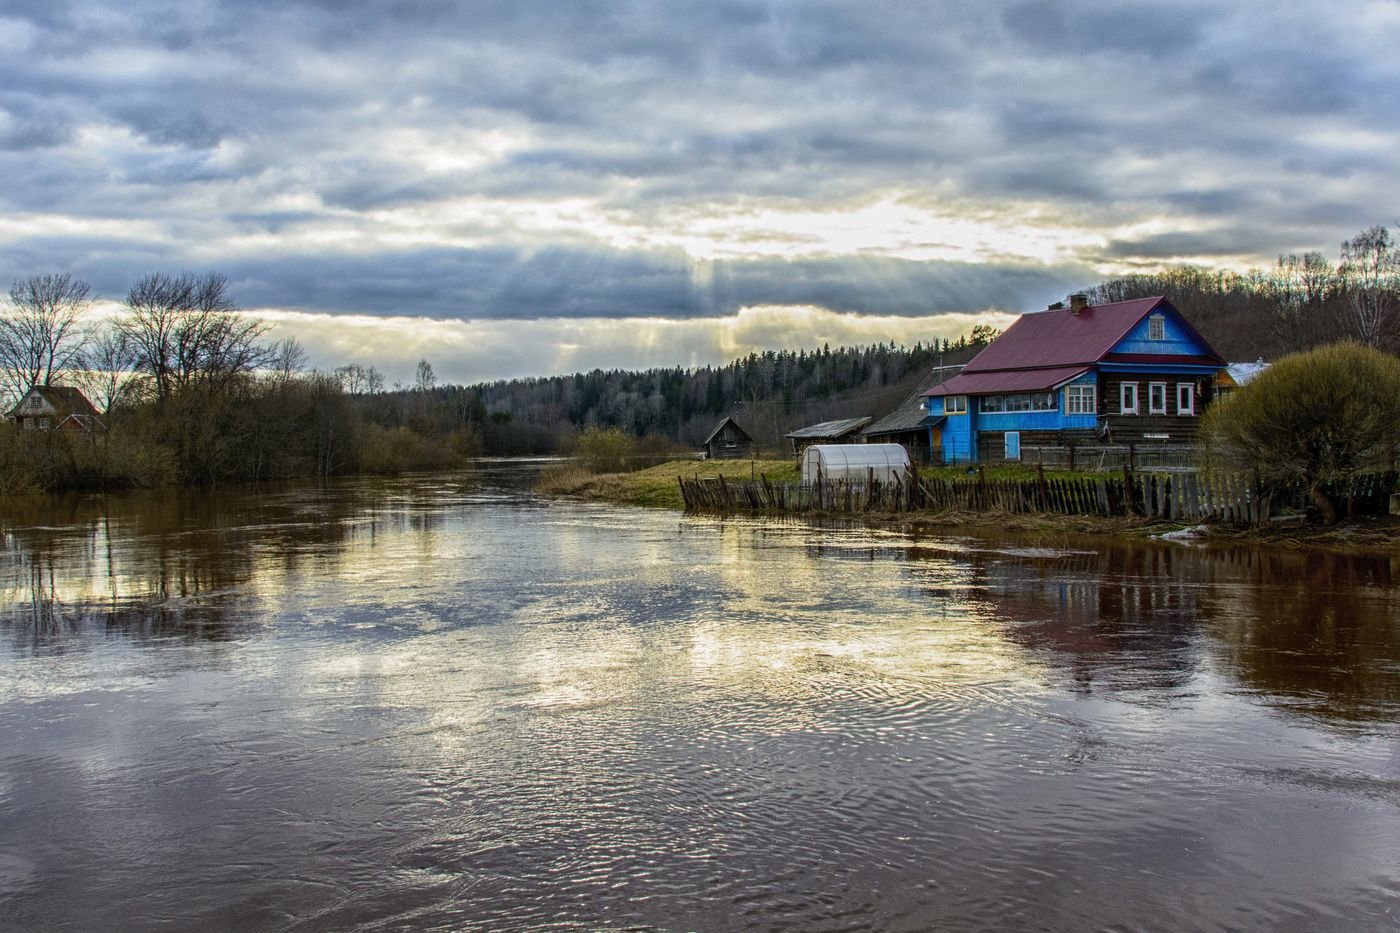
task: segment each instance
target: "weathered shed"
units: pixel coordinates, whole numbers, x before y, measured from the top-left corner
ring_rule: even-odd
[[[814,444],[857,444],[862,441],[860,430],[872,421],[870,417],[855,418],[824,422],[798,429],[785,435],[792,442],[794,454],[800,457],[805,448]]]
[[[863,482],[871,478],[880,482],[891,482],[906,475],[910,467],[909,453],[901,444],[844,444],[830,445],[816,444],[805,448],[801,462],[801,482],[834,481]]]
[[[740,459],[751,458],[753,454],[753,439],[732,417],[725,417],[706,439],[704,443],[706,459]]]

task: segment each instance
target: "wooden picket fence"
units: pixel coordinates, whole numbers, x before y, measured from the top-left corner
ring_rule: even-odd
[[[1139,474],[1124,468],[1122,477],[1060,478],[1040,472],[1031,480],[987,480],[980,474],[962,479],[925,479],[912,470],[893,480],[826,481],[807,484],[773,484],[761,475],[757,480],[679,479],[686,511],[717,513],[896,513],[932,510],[997,511],[1020,513],[1044,512],[1075,515],[1136,516],[1183,522],[1213,521],[1242,525],[1260,524],[1268,519],[1273,503],[1248,477],[1233,475],[1204,475],[1195,473]],[[1335,498],[1360,515],[1384,513],[1397,483],[1395,474],[1361,476],[1349,489],[1329,489]],[[1304,501],[1278,503],[1291,508],[1303,508]]]

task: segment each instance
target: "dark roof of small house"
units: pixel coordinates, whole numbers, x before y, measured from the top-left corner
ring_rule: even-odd
[[[988,394],[1049,389],[1081,373],[1104,358],[1148,314],[1163,307],[1172,311],[1183,326],[1207,349],[1209,345],[1162,296],[1085,307],[1077,313],[1070,308],[1024,314],[971,361],[958,376],[929,391],[928,395]],[[1224,360],[1210,350],[1210,356],[1200,357],[1199,362],[1223,365]]]
[[[837,438],[846,435],[863,427],[871,421],[870,417],[856,418],[824,422],[801,428],[784,435],[792,439],[810,439]]]
[[[100,414],[82,392],[75,387],[61,386],[34,386],[7,415],[11,417],[20,415],[20,406],[31,393],[37,393],[44,397],[59,413],[85,416],[89,418],[97,418]]]
[[[923,378],[910,394],[900,404],[894,411],[877,420],[862,430],[862,435],[866,437],[908,432],[922,429],[930,426],[929,417],[923,401],[929,388],[938,384],[945,374],[951,369],[955,374],[963,368],[961,365],[932,368]]]
[[[900,433],[923,429],[928,418],[927,412],[917,408],[913,409],[899,408],[863,429],[862,434],[867,437],[877,435]]]
[[[747,440],[752,440],[751,436],[737,423],[732,416],[727,416],[719,422],[719,423],[705,440],[702,445],[708,445],[720,432],[724,428],[726,424],[732,424],[742,437]]]

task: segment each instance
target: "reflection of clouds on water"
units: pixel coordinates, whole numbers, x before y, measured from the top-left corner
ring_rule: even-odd
[[[2,657],[0,695],[0,832],[43,881],[23,888],[35,926],[59,926],[113,907],[213,924],[259,903],[258,925],[317,925],[638,926],[1044,926],[1227,925],[1245,913],[1268,921],[1366,920],[1394,880],[1394,825],[1383,771],[1393,766],[1395,656],[1396,578],[1373,564],[1269,562],[1237,553],[1106,542],[1082,547],[990,536],[932,535],[791,522],[689,520],[671,513],[539,500],[442,480],[358,480],[335,487],[222,492],[181,504],[131,497],[99,516],[78,511],[62,522],[6,519]],[[1376,712],[1369,736],[1318,727],[1317,715],[1276,715],[1319,665],[1357,665],[1363,672],[1311,693],[1321,710],[1354,695]],[[30,595],[43,592],[59,630],[35,644]],[[1312,609],[1296,593],[1307,584],[1319,590]],[[113,595],[127,620],[108,624]]]

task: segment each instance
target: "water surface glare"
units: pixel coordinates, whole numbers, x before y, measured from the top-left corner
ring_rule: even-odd
[[[1400,921],[1400,559],[989,535],[928,535],[772,521],[716,521],[651,510],[541,500],[522,490],[520,465],[496,465],[458,476],[7,503],[0,519],[0,927],[26,930],[745,929],[1397,929]]]

